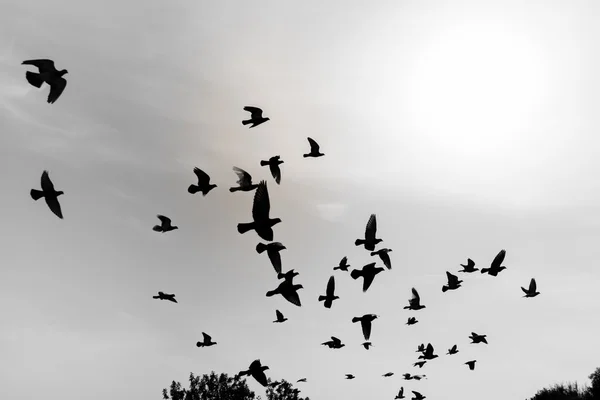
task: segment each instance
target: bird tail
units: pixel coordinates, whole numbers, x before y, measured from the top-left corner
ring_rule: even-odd
[[[268,291],[266,294],[267,297],[269,297],[273,296],[277,294],[277,291],[275,290],[270,290],[272,291]]]
[[[261,254],[262,253],[267,249],[267,245],[263,244],[264,243],[259,243],[258,245],[257,243],[256,249],[257,253]]]
[[[238,223],[237,228],[238,232],[241,234],[243,234],[253,229],[254,227],[254,223]]]
[[[265,166],[269,165],[269,162],[267,161],[261,160],[260,163],[261,166]]]
[[[352,278],[356,280],[357,279],[361,276],[362,276],[362,271],[354,269],[350,274]]]
[[[253,122],[252,121],[251,119],[249,120],[243,120],[242,123],[243,125],[247,125]]]
[[[489,268],[482,268],[481,271],[482,275],[483,274],[489,271]]]
[[[306,158],[310,156],[310,154],[303,154],[303,157]]]
[[[318,301],[325,301],[327,297],[322,295],[321,294],[318,298]]]
[[[444,285],[442,288],[442,292],[446,292],[448,290],[448,286]]]
[[[356,239],[355,244],[357,246],[359,246],[365,244],[366,241],[361,239]]]
[[[153,231],[160,232],[162,232],[162,227],[160,225],[156,225],[153,227]]]
[[[200,342],[197,342],[197,347],[205,347],[204,343]]]
[[[194,185],[190,185],[188,188],[188,192],[191,194],[194,194],[200,191],[200,188],[198,186]]]
[[[228,190],[231,192],[235,192],[241,190],[241,188],[239,187],[232,187]]]
[[[160,296],[153,296],[154,299],[160,299]]]
[[[29,83],[33,86],[39,88],[40,88],[43,82],[44,82],[41,76],[41,74],[29,71],[27,72],[26,73],[26,78]]]
[[[341,270],[341,267],[337,266],[338,267],[334,267],[333,270]]]
[[[44,192],[39,190],[33,189],[31,189],[30,194],[33,199],[33,200],[37,201],[38,200],[42,197],[44,196]]]

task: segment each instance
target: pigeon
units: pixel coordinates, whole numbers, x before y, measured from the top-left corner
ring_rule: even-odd
[[[474,268],[475,264],[475,262],[469,258],[468,257],[467,264],[468,265],[460,264],[463,268],[463,270],[459,270],[458,272],[471,273],[479,270],[478,268]]]
[[[411,380],[415,378],[409,373],[405,373],[404,375],[403,373],[403,379],[406,380]]]
[[[188,191],[190,194],[194,194],[198,192],[202,192],[202,195],[205,196],[213,189],[218,186],[215,184],[210,184],[210,176],[200,169],[196,167],[194,167],[193,171],[196,176],[198,180],[198,184],[196,185],[193,184],[188,187]]]
[[[267,117],[263,117],[263,110],[257,107],[251,106],[244,106],[244,110],[251,113],[251,117],[247,120],[243,120],[242,123],[244,125],[253,124],[249,127],[252,128],[270,120],[271,119]]]
[[[427,307],[425,306],[420,304],[420,297],[416,289],[413,286],[412,291],[412,297],[409,301],[409,305],[402,308],[405,308],[403,309],[416,310],[414,311],[422,309]]]
[[[22,65],[31,65],[38,68],[39,73],[28,71],[26,73],[26,78],[29,83],[39,89],[44,82],[50,86],[50,91],[47,100],[48,104],[53,104],[60,96],[66,87],[67,81],[62,77],[69,72],[65,69],[59,71],[55,68],[54,61],[47,59],[38,59],[34,60],[27,60],[22,62]]]
[[[482,268],[481,271],[482,274],[487,273],[492,276],[497,276],[499,272],[500,272],[504,269],[506,269],[506,267],[501,265],[504,260],[506,253],[506,252],[503,248],[496,256],[492,262],[490,268]]]
[[[417,321],[415,317],[409,317],[407,321],[406,325],[413,325],[417,323],[418,323],[418,319]]]
[[[472,332],[471,336],[468,337],[472,340],[471,344],[475,344],[483,342],[483,343],[488,344],[486,337],[488,335],[479,335],[474,332]]]
[[[370,350],[369,349],[372,345],[372,343],[368,341],[361,344],[366,350]]]
[[[297,290],[304,288],[302,285],[293,285],[289,280],[285,280],[281,282],[277,288],[266,293],[266,296],[269,297],[279,294],[283,296],[287,301],[301,308],[301,302]]]
[[[453,347],[449,349],[447,355],[451,355],[455,354],[459,352],[457,348],[457,344],[453,345]]]
[[[310,153],[302,155],[304,156],[302,157],[319,157],[324,156],[324,154],[320,152],[320,147],[312,138],[308,137],[307,138],[311,148]]]
[[[384,264],[388,269],[391,269],[391,263],[388,252],[392,252],[392,249],[390,249],[384,248],[377,251],[375,251],[371,252],[371,256],[378,255]]]
[[[372,321],[379,317],[378,316],[374,314],[366,314],[361,317],[353,317],[352,320],[353,323],[360,322],[361,324],[363,335],[365,340],[368,341],[370,337],[372,325]]]
[[[348,271],[349,266],[350,266],[347,262],[347,257],[343,257],[338,266],[333,268],[335,270]]]
[[[153,296],[154,299],[167,300],[176,303],[178,303],[176,299],[175,298],[175,294],[166,294],[162,292],[159,291],[157,296]]]
[[[431,360],[438,357],[439,356],[432,353],[434,353],[434,349],[430,342],[425,349],[424,353],[420,356],[417,358],[427,360]]]
[[[267,386],[267,378],[264,371],[270,368],[267,366],[262,366],[260,360],[258,359],[251,363],[248,370],[244,371],[240,371],[237,375],[239,377],[243,376],[250,375],[260,384],[265,387]]]
[[[269,217],[270,207],[270,201],[266,182],[263,179],[260,183],[255,193],[254,198],[252,212],[253,222],[247,223],[240,223],[237,225],[237,229],[240,234],[243,234],[250,230],[255,230],[258,235],[264,240],[269,241],[273,241],[273,232],[272,227],[278,223],[282,222],[280,218],[275,218],[273,219]]]
[[[204,332],[202,332],[203,337],[203,341],[201,342],[199,341],[196,343],[197,347],[207,347],[218,344],[216,342],[212,342],[212,337]]]
[[[424,396],[420,393],[416,391],[412,391],[412,392],[414,396],[411,400],[422,400],[426,398],[426,396]]]
[[[468,365],[470,370],[474,370],[475,366],[476,360],[471,360],[473,361],[469,361],[465,363],[464,364]]]
[[[392,372],[388,372],[388,373],[381,375],[384,377],[390,377],[394,375],[394,373]]]
[[[231,192],[240,191],[251,191],[257,188],[259,184],[253,184],[251,175],[243,169],[233,166],[233,171],[237,174],[238,178],[237,184],[240,186],[236,187],[232,187],[228,190]]]
[[[457,289],[462,286],[460,284],[464,281],[460,280],[459,280],[457,276],[450,273],[450,272],[446,271],[447,278],[448,280],[448,284],[442,286],[442,292],[446,292],[448,290],[453,290]]]
[[[265,250],[271,262],[273,267],[278,274],[281,273],[282,268],[281,261],[280,251],[287,248],[279,242],[271,242],[273,243],[265,244],[261,243],[257,244],[256,249],[257,253],[262,254]]]
[[[284,161],[280,160],[280,156],[279,155],[271,157],[268,161],[263,160],[259,161],[261,166],[266,166],[268,165],[272,175],[278,185],[281,181],[281,171],[278,165],[284,163]]]
[[[278,280],[285,279],[286,282],[292,283],[294,277],[299,275],[300,274],[293,269],[292,269],[285,273],[286,274],[280,273],[278,275]]]
[[[48,175],[48,171],[44,170],[41,176],[41,190],[31,189],[30,194],[32,199],[36,201],[43,197],[45,198],[45,201],[50,210],[58,217],[63,220],[63,216],[60,204],[58,200],[58,196],[65,194],[63,191],[56,191],[53,184]]]
[[[424,361],[420,361],[413,364],[413,367],[417,367],[422,368],[424,364],[425,365],[427,361],[425,359]]]
[[[161,225],[155,225],[153,228],[154,231],[159,232],[165,233],[173,230],[178,229],[178,227],[171,224],[171,219],[162,215],[157,215],[157,219],[158,217],[161,222]]]
[[[425,350],[425,345],[423,344],[421,344],[417,347],[419,348],[415,351],[418,352],[419,352],[423,353]]]
[[[382,242],[382,239],[376,239],[376,229],[377,231],[376,214],[371,214],[366,226],[365,235],[365,239],[356,239],[355,246],[364,245],[365,250],[374,251],[375,247],[378,243]]]
[[[340,298],[338,296],[334,295],[335,287],[335,283],[334,276],[331,276],[328,282],[326,289],[326,295],[321,295],[318,297],[318,301],[324,301],[324,304],[325,308],[331,308],[333,301]]]
[[[404,393],[404,389],[405,388],[401,387],[398,393],[395,398],[395,400],[400,399],[404,399],[405,397],[403,393]]]
[[[360,270],[356,269],[352,270],[351,274],[350,274],[353,279],[357,279],[362,276],[363,278],[363,292],[366,292],[371,285],[374,279],[375,275],[385,270],[383,269],[385,268],[375,267],[375,263],[371,263],[366,265]]]
[[[331,340],[323,343],[320,345],[324,345],[332,349],[337,349],[341,348],[345,346],[345,344],[342,344],[341,340],[333,336],[331,336]]]
[[[302,378],[298,380],[297,379],[297,383],[302,382],[307,382],[307,378]]]
[[[282,323],[288,320],[288,319],[284,317],[282,313],[278,310],[276,310],[276,315],[277,319],[272,323]]]
[[[528,290],[522,287],[521,286],[522,291],[526,294],[522,297],[530,298],[534,297],[540,294],[540,292],[537,292],[537,287],[536,282],[534,278],[532,278],[530,282]]]
[[[354,379],[355,377],[354,375],[350,374],[345,374],[345,379]]]

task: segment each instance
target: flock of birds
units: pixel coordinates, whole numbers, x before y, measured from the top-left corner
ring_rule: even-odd
[[[262,180],[257,184],[253,183],[251,175],[242,169],[234,166],[233,170],[238,178],[236,187],[230,187],[230,192],[248,192],[255,191],[252,208],[252,221],[237,224],[237,230],[241,234],[254,230],[260,238],[270,243],[257,243],[256,250],[259,255],[266,252],[280,282],[276,288],[267,292],[266,297],[280,295],[291,304],[300,307],[301,302],[298,290],[304,287],[300,284],[294,284],[294,278],[300,274],[293,269],[283,273],[280,252],[286,248],[282,243],[274,241],[273,227],[283,221],[279,218],[270,218],[270,201],[266,181]],[[359,269],[353,269],[349,275],[354,281],[362,277],[362,291],[366,292],[378,274],[392,267],[389,253],[393,251],[388,248],[375,249],[383,240],[377,237],[377,224],[376,215],[372,214],[368,220],[363,238],[356,239],[355,246],[363,246],[371,256],[378,256],[385,268],[376,266],[376,262],[372,262]],[[63,92],[67,83],[63,76],[67,73],[66,68],[60,71],[56,69],[52,60],[44,59],[23,61],[22,65],[31,65],[38,68],[38,73],[26,71],[26,79],[33,87],[40,88],[44,82],[50,86],[47,102],[53,104]],[[57,198],[65,193],[56,190],[46,170],[41,175],[41,190],[32,189],[30,195],[36,201],[43,198],[49,208],[58,218],[63,219],[62,209]],[[247,370],[241,371],[236,376],[251,376],[263,386],[275,386],[280,382],[274,381],[269,383],[265,372],[270,367],[262,365],[258,358],[251,363]],[[196,166],[193,171],[198,181],[187,188],[190,194],[202,193],[204,197],[218,185],[210,183],[210,176]],[[352,323],[360,322],[364,341],[361,345],[367,350],[372,346],[370,339],[373,322],[379,317],[373,313],[352,318]],[[421,354],[412,366],[421,368],[438,357],[431,343],[418,345],[417,352]],[[318,301],[323,303],[324,307],[330,309],[339,296],[335,295],[335,277],[333,274],[326,283],[325,295],[318,295]],[[244,110],[250,112],[250,118],[241,122],[253,128],[269,121],[260,108],[247,105]],[[482,268],[481,273],[495,277],[506,268],[503,264],[507,251],[501,250],[495,257],[488,268]],[[261,160],[260,165],[269,167],[272,176],[278,186],[281,182],[280,164],[285,163],[278,155],[266,160]],[[156,215],[161,222],[152,228],[155,232],[165,233],[178,229],[169,218],[163,215]],[[442,292],[459,289],[464,280],[446,270],[447,283],[442,286]],[[422,303],[418,292],[413,286],[412,295],[404,309],[416,312],[427,307]],[[317,142],[309,137],[310,151],[302,156],[315,158],[324,156]],[[520,287],[528,299],[540,294],[537,290],[536,281],[532,277],[528,288]],[[346,345],[338,338],[331,335],[331,339],[321,344],[331,349],[341,349]],[[460,273],[470,274],[478,271],[473,260],[468,259],[466,264],[460,264],[463,268]],[[207,333],[202,332],[203,340],[196,343],[197,347],[206,347],[217,345]],[[175,295],[159,291],[153,298],[177,303]],[[471,332],[471,344],[488,343],[485,335]],[[347,257],[343,257],[334,271],[348,272],[350,267]],[[427,375],[412,375],[406,372],[402,377],[406,380],[422,380]],[[272,323],[282,323],[288,320],[280,310],[276,310],[276,319]],[[416,391],[412,391],[413,395],[412,400],[422,400],[427,397]],[[445,355],[456,355],[459,351],[455,343]],[[477,360],[471,360],[464,363],[470,370],[474,370]],[[410,326],[419,322],[415,317],[411,315],[405,324]],[[405,399],[403,386],[394,399]],[[346,374],[344,379],[355,379],[354,374]],[[388,372],[382,375],[387,378],[393,376],[394,372]],[[305,377],[296,382],[307,382]]]

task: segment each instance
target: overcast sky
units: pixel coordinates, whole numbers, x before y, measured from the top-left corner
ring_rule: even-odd
[[[0,5],[0,155],[2,220],[0,262],[0,399],[157,399],[173,379],[186,384],[189,373],[225,372],[234,375],[259,357],[273,379],[308,379],[297,386],[312,399],[393,399],[401,385],[433,399],[523,399],[555,381],[586,381],[599,362],[600,160],[599,4],[594,1],[289,1],[105,0],[101,2],[5,0]],[[268,183],[272,216],[284,220],[274,228],[275,240],[284,243],[283,270],[297,269],[302,308],[264,294],[279,284],[266,254],[256,254],[257,234],[238,234],[235,224],[250,221],[253,193],[228,192],[235,183],[234,164]],[[372,212],[378,215],[378,235],[391,252],[393,269],[379,274],[367,293],[346,273],[335,271],[338,299],[329,311],[316,301],[343,255],[356,268],[376,260],[355,244]],[[27,84],[23,59],[52,58],[59,69],[68,69],[66,90],[54,105],[46,104],[47,86],[39,90]],[[507,269],[495,278],[477,273],[465,277],[462,289],[441,293],[446,271],[457,271],[469,256],[482,268],[504,247]],[[65,220],[57,219],[44,204],[28,197],[46,168],[59,191]],[[218,186],[205,197],[187,193],[195,165],[207,172]],[[262,107],[271,121],[250,130],[241,125],[246,104]],[[369,352],[362,348],[362,333],[351,317],[376,312]],[[440,356],[420,370],[412,367],[418,343],[431,342]],[[284,162],[279,187],[259,161],[280,154]],[[152,231],[158,213],[168,215],[180,229],[163,235]],[[427,308],[415,313],[404,309],[414,285]],[[308,135],[318,141],[326,157],[305,160]],[[525,300],[520,288],[535,276],[541,296]],[[334,334],[347,345],[337,352],[319,345]],[[219,345],[199,350],[195,345],[205,330]],[[469,345],[471,331],[487,335],[489,345]],[[179,304],[151,299],[159,291],[176,294]],[[427,374],[421,382],[401,380],[404,372]],[[276,308],[290,319],[283,324],[273,324]],[[250,378],[249,386],[264,398],[264,389]],[[456,356],[443,355],[455,343],[460,351]],[[417,316],[418,325],[405,326],[408,316]],[[476,358],[475,372],[462,364]],[[343,380],[345,373],[357,375],[354,381]]]

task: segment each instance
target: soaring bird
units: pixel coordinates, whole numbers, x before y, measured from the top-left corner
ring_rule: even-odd
[[[368,341],[370,337],[372,325],[372,321],[379,317],[378,316],[374,314],[366,314],[360,317],[353,317],[352,320],[353,323],[360,322],[361,324],[364,339]]]
[[[216,343],[218,342],[212,342],[212,339],[210,335],[209,335],[204,332],[202,332],[203,337],[203,341],[201,342],[199,341],[196,343],[197,347],[207,347],[218,344]]]
[[[178,229],[178,226],[173,226],[171,223],[171,219],[165,216],[161,215],[157,215],[157,219],[158,217],[161,222],[161,225],[156,225],[153,227],[153,231],[165,233],[173,230]]]
[[[324,154],[320,152],[320,147],[317,143],[316,141],[309,137],[307,137],[309,143],[311,148],[310,153],[304,154],[303,157],[317,157],[324,156]]]
[[[298,271],[297,273],[293,268],[285,273],[280,273],[278,274],[278,278],[279,280],[283,279],[288,282],[292,284],[293,280],[294,277],[299,275]]]
[[[302,382],[307,382],[307,378],[302,378],[298,380],[297,379],[297,383]]]
[[[286,248],[282,243],[278,242],[271,242],[273,243],[265,244],[261,243],[257,244],[256,249],[257,253],[262,254],[265,250],[271,262],[273,267],[278,274],[281,273],[282,269],[280,251],[286,249]]]
[[[460,264],[463,268],[463,270],[459,270],[458,272],[471,273],[479,270],[478,268],[474,268],[475,264],[475,263],[472,259],[468,258],[467,263],[466,265],[462,264]]]
[[[412,293],[412,297],[409,301],[409,305],[404,307],[402,308],[404,309],[415,310],[419,310],[427,307],[425,306],[420,304],[420,297],[416,289],[414,287],[411,289]]]
[[[233,170],[238,177],[238,181],[236,183],[240,186],[236,187],[232,187],[228,190],[231,192],[240,191],[251,191],[257,188],[259,184],[252,184],[252,177],[249,173],[242,169],[235,166],[234,165]]]
[[[400,399],[404,399],[405,397],[403,393],[404,393],[404,389],[405,388],[401,387],[398,393],[395,398],[395,400]]]
[[[448,290],[453,290],[457,289],[461,286],[462,280],[459,280],[457,276],[450,273],[450,272],[446,271],[447,278],[448,282],[448,284],[442,286],[442,292],[446,292]]]
[[[506,253],[506,252],[503,248],[496,256],[492,262],[490,268],[482,268],[481,271],[482,274],[487,272],[489,275],[496,276],[504,269],[506,269],[506,267],[501,265],[504,260]]]
[[[475,344],[483,342],[483,343],[488,344],[486,337],[488,335],[478,335],[477,333],[473,332],[472,331],[471,336],[468,337],[472,340],[471,344]]]
[[[21,65],[32,65],[38,68],[39,73],[28,71],[26,73],[26,78],[29,83],[39,89],[44,82],[50,86],[50,91],[47,100],[48,103],[53,104],[60,96],[66,87],[67,81],[62,77],[69,72],[65,69],[59,71],[56,69],[53,61],[48,59],[38,59],[23,61]]]
[[[354,379],[355,377],[354,375],[350,374],[345,374],[345,379]]]
[[[372,343],[368,341],[365,342],[361,344],[366,350],[370,350],[369,349],[372,345]]]
[[[336,337],[332,336],[331,335],[331,340],[325,342],[320,345],[324,345],[332,349],[337,349],[341,348],[345,346],[346,345],[342,343],[341,340]]]
[[[366,226],[365,235],[365,239],[356,239],[355,244],[357,246],[364,245],[365,250],[374,251],[375,247],[378,243],[382,242],[382,239],[376,238],[377,225],[376,218],[376,214],[371,214]]]
[[[418,357],[419,359],[430,360],[431,360],[438,357],[439,356],[434,354],[434,349],[430,342],[427,346],[425,349],[425,350],[422,355]]]
[[[270,368],[267,366],[262,366],[260,360],[258,359],[251,363],[248,370],[244,371],[240,371],[237,375],[238,377],[243,376],[250,375],[259,383],[266,388],[268,381],[267,383],[267,378],[264,371]]]
[[[427,361],[425,359],[424,361],[420,361],[413,364],[413,367],[417,367],[422,368],[424,364],[425,365]]]
[[[418,323],[418,319],[417,321],[415,317],[409,317],[407,321],[406,325],[413,325],[417,323]]]
[[[202,195],[205,196],[213,189],[218,186],[215,184],[210,184],[210,176],[200,169],[196,167],[194,167],[193,171],[196,176],[198,181],[197,185],[192,184],[188,187],[188,191],[190,194],[194,194],[198,192],[202,192]]]
[[[297,291],[304,287],[301,285],[294,285],[289,281],[285,280],[281,282],[277,288],[266,293],[266,296],[269,297],[279,294],[283,296],[287,301],[301,308],[301,302]]]
[[[253,222],[249,223],[238,223],[237,228],[239,233],[243,234],[250,230],[255,230],[258,235],[263,239],[269,241],[273,241],[273,232],[272,227],[276,224],[282,222],[280,218],[275,218],[273,219],[269,217],[270,207],[270,201],[266,182],[263,179],[260,183],[255,193],[254,198],[252,212]]]
[[[384,264],[388,269],[391,269],[391,263],[388,252],[392,252],[392,249],[384,248],[377,251],[371,252],[371,256],[378,255]]]
[[[457,353],[460,351],[457,349],[457,345],[455,345],[457,344],[453,345],[453,347],[449,349],[447,355],[452,355]]]
[[[474,370],[475,366],[476,360],[471,360],[473,361],[469,361],[465,363],[464,364],[468,365],[470,370]]]
[[[534,278],[532,278],[530,282],[528,290],[523,287],[521,287],[522,291],[526,294],[523,297],[529,298],[537,296],[541,292],[537,292],[537,287],[536,282]]]
[[[390,377],[394,375],[394,374],[393,372],[389,372],[382,375],[384,377]]]
[[[247,120],[243,120],[242,123],[244,125],[253,124],[249,127],[252,128],[270,120],[271,119],[267,117],[263,117],[263,110],[257,107],[251,106],[244,106],[244,110],[251,113],[251,117]]]
[[[43,197],[45,198],[45,201],[50,210],[58,217],[63,220],[63,216],[60,204],[58,200],[58,196],[65,194],[63,191],[56,191],[53,184],[48,175],[48,171],[44,170],[41,176],[41,190],[31,189],[30,194],[32,199],[36,201]]]
[[[261,166],[266,166],[268,165],[272,175],[278,185],[281,181],[281,171],[278,165],[284,163],[284,161],[280,160],[280,156],[279,155],[271,157],[268,161],[263,160],[259,161]]]
[[[420,393],[416,391],[412,391],[412,392],[414,396],[411,400],[422,400],[426,398],[426,396],[424,396]]]
[[[347,257],[343,257],[340,262],[338,266],[333,268],[335,270],[349,271],[348,270],[349,266],[350,266],[347,262]]]
[[[175,294],[166,294],[162,292],[159,291],[157,296],[153,296],[154,299],[167,300],[176,303],[178,303],[176,299],[175,298]]]
[[[331,308],[332,304],[334,300],[339,299],[339,297],[334,294],[335,288],[335,283],[334,276],[331,276],[328,282],[326,289],[326,293],[325,295],[321,295],[318,297],[318,301],[324,301],[324,304],[325,308]]]
[[[272,323],[282,323],[288,320],[286,317],[284,317],[282,313],[278,310],[276,310],[276,317],[277,319]]]
[[[350,275],[355,280],[362,276],[363,278],[363,292],[366,292],[371,285],[374,279],[375,275],[385,270],[380,267],[375,267],[375,263],[371,263],[366,265],[361,269],[356,269],[352,270]]]

